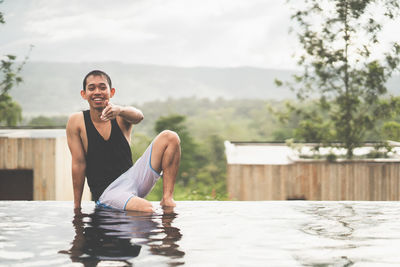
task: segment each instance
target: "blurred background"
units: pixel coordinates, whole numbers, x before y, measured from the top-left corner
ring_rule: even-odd
[[[294,1],[255,0],[251,1],[235,0],[202,1],[186,0],[107,1],[103,0],[72,1],[52,0],[0,0],[0,10],[3,22],[0,26],[0,55],[3,59],[3,78],[9,73],[16,74],[10,78],[12,86],[6,90],[10,105],[0,111],[2,127],[25,127],[64,128],[69,114],[88,108],[87,104],[80,96],[83,77],[92,69],[102,69],[110,75],[116,91],[113,103],[123,105],[132,105],[142,110],[146,119],[134,128],[132,143],[132,152],[134,159],[138,158],[158,132],[166,128],[177,131],[181,135],[183,156],[177,187],[176,199],[229,199],[226,189],[226,162],[224,150],[224,141],[265,141],[284,142],[289,139],[321,142],[326,140],[315,135],[309,138],[299,126],[302,120],[299,113],[286,115],[287,103],[296,103],[308,109],[314,105],[312,101],[303,103],[291,86],[282,86],[282,81],[290,81],[293,76],[302,74],[305,66],[298,63],[305,45],[298,41],[303,28],[292,16],[300,10],[307,8],[307,4]],[[400,34],[399,19],[388,20],[379,31],[379,46],[374,53],[379,59]],[[391,132],[365,131],[364,140],[381,141],[390,135],[395,138],[400,115],[396,112],[388,121],[392,122]],[[395,70],[389,78],[383,81],[386,96],[399,96],[400,77]],[[159,183],[148,199],[159,200],[161,187]],[[352,40],[356,42],[365,39],[367,35]],[[310,18],[318,23],[318,18]]]

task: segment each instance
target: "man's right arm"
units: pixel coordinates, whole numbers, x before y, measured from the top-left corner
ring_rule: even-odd
[[[80,134],[80,130],[79,126],[80,118],[81,114],[77,113],[72,115],[71,115],[68,121],[66,129],[68,145],[71,153],[72,159],[72,176],[74,196],[74,208],[77,209],[81,207],[81,202],[84,185],[85,179],[86,162],[85,158],[85,154]]]

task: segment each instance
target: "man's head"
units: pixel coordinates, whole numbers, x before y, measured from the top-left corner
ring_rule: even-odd
[[[111,88],[111,80],[109,76],[104,72],[99,70],[95,70],[88,73],[85,77],[83,81],[83,90],[81,90],[81,97],[87,100],[91,108],[97,110],[101,111],[106,107],[109,102],[109,99],[113,97],[115,93],[115,88]]]
[[[86,90],[87,82],[87,78],[90,76],[103,76],[107,81],[110,88],[112,88],[112,84],[111,79],[109,75],[103,71],[99,70],[93,70],[86,75],[83,80],[83,88],[84,92]]]

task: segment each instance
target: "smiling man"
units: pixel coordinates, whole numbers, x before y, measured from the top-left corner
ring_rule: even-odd
[[[162,173],[163,181],[163,197],[160,203],[163,206],[175,206],[173,195],[174,186],[180,160],[180,141],[177,133],[167,130],[163,131],[157,136],[139,159],[133,164],[131,156],[130,142],[133,125],[138,123],[144,119],[141,111],[133,107],[124,107],[112,104],[110,100],[117,91],[112,86],[110,77],[104,72],[99,70],[93,70],[85,76],[81,93],[82,98],[88,102],[90,109],[85,111],[72,114],[68,121],[66,130],[69,148],[72,156],[72,175],[74,194],[74,208],[78,210],[81,206],[81,201],[85,178],[86,176],[93,199],[97,205],[123,210],[132,210],[149,212],[154,211],[151,203],[143,198],[151,191]]]

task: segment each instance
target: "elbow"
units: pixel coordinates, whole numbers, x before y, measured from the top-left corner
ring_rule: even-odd
[[[137,113],[134,119],[134,120],[131,121],[132,124],[137,124],[141,122],[144,118],[144,117],[143,113],[139,110],[137,110]]]
[[[78,172],[85,171],[86,169],[86,162],[82,160],[77,160],[72,162],[72,171],[74,172]]]
[[[138,120],[138,123],[142,121],[144,118],[144,116],[142,112],[140,112]]]

